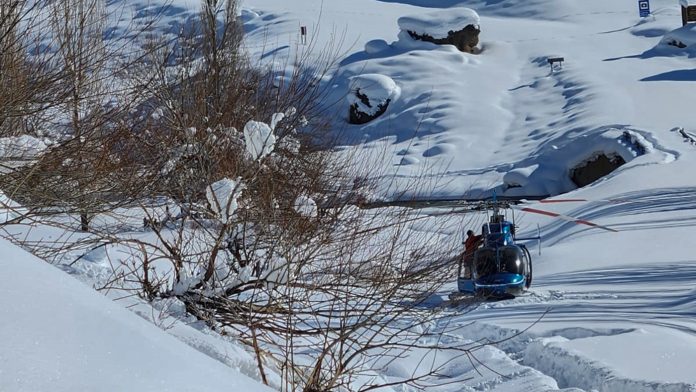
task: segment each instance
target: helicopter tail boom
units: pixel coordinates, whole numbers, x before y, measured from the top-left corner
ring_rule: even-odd
[[[564,220],[597,228],[613,232],[619,232],[617,230],[604,226],[586,220],[580,219],[565,215],[538,209],[527,207],[523,207],[525,208],[521,208],[521,211],[529,212],[557,218]]]

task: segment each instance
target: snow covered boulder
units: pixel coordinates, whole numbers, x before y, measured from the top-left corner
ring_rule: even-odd
[[[43,141],[28,135],[23,135],[14,137],[4,137],[0,138],[0,159],[2,162],[2,168],[0,168],[0,173],[9,171],[13,168],[24,166],[30,163],[41,155],[48,147]]]
[[[387,76],[379,74],[363,74],[351,78],[350,89],[347,98],[349,105],[349,122],[352,124],[364,124],[375,119],[384,113],[391,102],[399,96],[400,89],[392,79]]]
[[[305,217],[310,218],[316,218],[318,215],[318,208],[316,203],[311,197],[304,195],[299,195],[296,199],[293,205],[294,210],[299,214]]]
[[[370,41],[365,44],[364,49],[366,53],[371,54],[377,54],[385,51],[390,48],[390,45],[385,41],[381,39],[376,39]]]
[[[696,54],[696,23],[690,23],[684,26],[667,33],[661,40],[656,47],[656,49],[681,50]]]
[[[400,30],[408,33],[413,39],[431,42],[441,45],[451,44],[458,48],[460,51],[470,53],[478,53],[478,48],[480,29],[480,16],[473,10],[468,8],[459,7],[444,9],[426,13],[402,17],[398,19],[398,23]]]
[[[514,168],[504,175],[504,196],[553,196],[586,186],[612,174],[618,168],[640,156],[653,153],[656,162],[668,162],[671,158],[663,153],[656,153],[652,143],[637,131],[609,128],[554,143],[541,151],[529,165],[522,165]]]

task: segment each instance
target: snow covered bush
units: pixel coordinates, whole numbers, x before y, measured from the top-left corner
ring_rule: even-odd
[[[238,200],[244,188],[240,178],[233,180],[225,178],[212,184],[207,188],[206,193],[207,200],[216,216],[222,223],[226,223],[230,221],[238,207]]]
[[[304,195],[299,195],[296,199],[293,206],[296,212],[301,215],[306,217],[313,218],[317,217],[318,211],[316,203],[313,199],[308,196]]]
[[[267,124],[255,121],[248,121],[244,128],[244,135],[246,150],[251,156],[253,160],[257,160],[262,159],[270,154],[275,146],[276,138],[273,134],[273,129]]]

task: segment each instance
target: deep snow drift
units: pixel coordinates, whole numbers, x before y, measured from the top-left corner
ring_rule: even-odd
[[[4,240],[0,240],[0,250],[2,255],[0,283],[0,390],[7,391],[158,391],[260,391],[269,390],[250,378],[178,340],[154,325],[82,284],[74,278]]]

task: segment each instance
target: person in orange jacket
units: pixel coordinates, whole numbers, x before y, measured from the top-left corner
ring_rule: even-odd
[[[465,247],[463,258],[464,258],[465,276],[470,278],[473,265],[473,257],[475,252],[479,247],[483,238],[483,235],[475,235],[471,229],[466,232],[467,238],[463,243]]]

